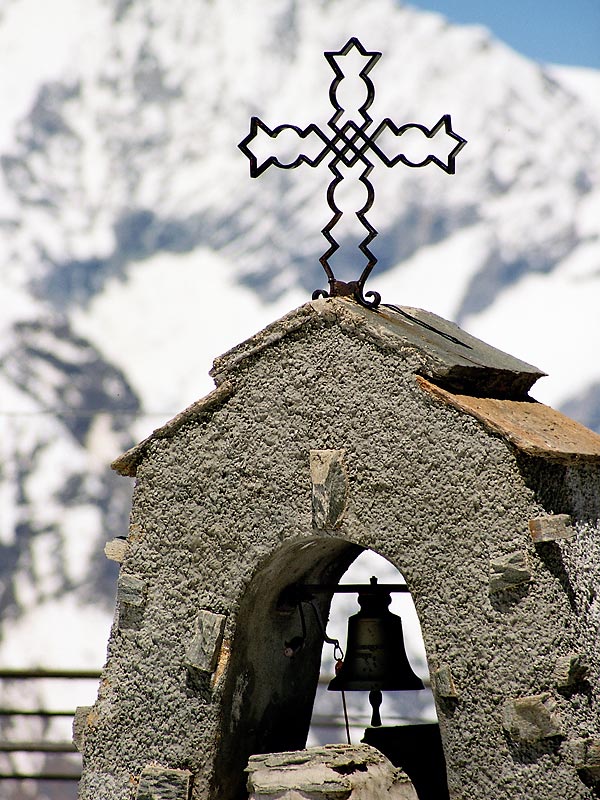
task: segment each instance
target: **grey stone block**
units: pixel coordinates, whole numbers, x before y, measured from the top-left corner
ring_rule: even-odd
[[[136,796],[136,800],[188,800],[192,781],[192,773],[186,770],[170,769],[153,766],[145,768],[141,774]]]
[[[312,483],[312,524],[314,529],[334,529],[340,526],[347,506],[348,484],[347,474],[343,465],[344,450],[310,450],[310,471]]]
[[[146,594],[146,582],[136,576],[128,574],[120,574],[117,586],[117,597],[119,602],[137,607],[141,607],[145,604]]]
[[[559,540],[572,538],[576,534],[576,530],[572,527],[572,521],[570,516],[566,514],[558,514],[554,515],[546,515],[534,518],[529,521],[529,527],[532,539],[536,543],[550,542]]]
[[[104,552],[107,558],[118,563],[123,563],[128,549],[128,543],[126,539],[121,537],[117,537],[107,542],[104,547]]]
[[[531,579],[531,573],[528,563],[526,554],[520,550],[509,555],[495,558],[490,561],[490,591],[495,592],[507,590],[529,583]]]
[[[88,715],[91,710],[92,706],[80,706],[76,708],[72,725],[72,740],[74,745],[79,752],[82,752]]]
[[[522,743],[531,743],[558,736],[563,736],[560,718],[555,712],[556,701],[547,693],[543,694],[511,699],[504,704],[503,713],[503,726],[513,740]]]
[[[579,739],[569,742],[569,748],[574,761],[576,769],[581,772],[596,785],[600,784],[600,739]]]
[[[376,749],[368,745],[341,745],[318,746],[298,751],[251,756],[247,769],[250,800],[285,800],[283,798],[309,800],[380,800],[387,797],[394,800],[417,800],[417,794],[410,780],[402,770],[396,768]]]
[[[588,660],[585,654],[571,654],[558,658],[553,673],[553,678],[558,688],[567,688],[575,686],[586,678],[589,670]]]
[[[458,699],[458,692],[456,688],[450,666],[448,665],[442,665],[432,674],[433,686],[436,695],[443,698],[454,699]]]
[[[216,614],[203,609],[196,618],[194,634],[192,640],[189,644],[185,656],[185,662],[187,666],[205,673],[211,673],[215,670],[222,641],[226,617],[220,614]]]
[[[119,603],[118,622],[118,626],[120,630],[136,630],[140,628],[142,623],[146,601],[147,586],[145,581],[133,575],[124,573],[119,576],[117,587],[117,598]]]

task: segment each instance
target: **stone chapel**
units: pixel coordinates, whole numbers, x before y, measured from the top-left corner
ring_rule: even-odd
[[[323,748],[316,756],[305,749],[324,639],[312,616],[306,616],[306,640],[298,657],[286,658],[282,646],[298,633],[298,616],[280,604],[285,589],[302,583],[335,586],[352,561],[367,548],[382,555],[404,575],[420,619],[438,715],[448,797],[459,800],[589,800],[600,795],[600,596],[600,436],[527,395],[541,371],[474,338],[453,324],[419,309],[395,307],[364,308],[349,298],[323,298],[295,310],[214,361],[215,389],[114,462],[113,469],[136,480],[128,539],[109,543],[106,553],[121,563],[114,623],[96,704],[77,710],[75,738],[84,760],[80,800],[219,800],[305,798],[417,798],[417,792],[402,770],[369,744]],[[326,621],[332,594],[316,598]]]

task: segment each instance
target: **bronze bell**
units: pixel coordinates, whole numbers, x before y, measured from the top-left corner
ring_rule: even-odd
[[[374,709],[372,725],[381,725],[378,709],[381,702],[381,690],[396,691],[424,689],[422,681],[412,670],[405,651],[401,618],[388,610],[391,600],[390,592],[377,585],[377,578],[371,578],[371,584],[359,592],[358,600],[361,610],[349,618],[346,656],[339,670],[328,686],[329,691],[370,691],[370,702]]]

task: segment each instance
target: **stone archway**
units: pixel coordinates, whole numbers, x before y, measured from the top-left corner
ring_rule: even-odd
[[[365,549],[338,537],[320,536],[300,539],[283,544],[266,558],[255,573],[240,601],[224,694],[219,753],[215,764],[213,795],[221,800],[239,800],[246,797],[244,770],[251,755],[305,749],[319,679],[323,639],[321,629],[311,613],[305,615],[303,632],[296,608],[282,606],[281,599],[290,586],[301,583],[336,585],[351,564]],[[284,654],[285,646],[301,634],[305,637],[301,651],[292,659]],[[315,600],[322,620],[328,620],[331,598],[323,594]]]

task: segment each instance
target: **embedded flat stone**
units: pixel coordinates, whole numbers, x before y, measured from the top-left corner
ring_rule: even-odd
[[[204,672],[212,673],[216,669],[226,619],[224,615],[213,613],[207,610],[201,610],[195,621],[195,628],[193,637],[186,651],[185,660],[186,665]]]
[[[145,581],[137,576],[125,573],[121,573],[118,579],[117,588],[118,610],[118,627],[122,630],[135,630],[139,629],[142,623],[146,601],[147,585]]]
[[[84,738],[88,720],[88,716],[93,707],[89,706],[78,706],[75,710],[72,726],[72,740],[74,745],[79,752],[83,752]]]
[[[494,592],[508,590],[530,582],[531,578],[531,574],[525,552],[519,551],[505,556],[500,556],[490,561],[490,590]]]
[[[572,653],[558,658],[554,669],[553,676],[555,683],[558,688],[569,688],[575,686],[585,680],[589,671],[589,664],[586,654],[576,654]]]
[[[130,574],[121,574],[118,579],[117,590],[117,597],[120,603],[138,607],[143,606],[145,602],[146,586],[146,582],[142,579]]]
[[[554,515],[546,515],[534,518],[529,521],[529,527],[532,539],[535,543],[548,542],[572,538],[576,533],[570,516],[566,514],[558,514]]]
[[[581,772],[595,784],[600,783],[600,739],[591,739],[577,739],[570,742],[569,747],[574,760],[576,769]]]
[[[513,740],[523,743],[531,743],[558,736],[562,736],[562,727],[560,719],[555,712],[556,701],[547,693],[511,699],[506,702],[503,709],[503,726]]]
[[[339,527],[342,521],[347,504],[348,484],[347,475],[343,465],[344,450],[310,450],[310,469],[312,484],[312,524],[314,529],[334,529]]]
[[[432,676],[435,694],[440,697],[452,699],[458,698],[458,692],[453,677],[451,669],[449,665],[442,665],[439,669],[435,670]]]
[[[141,774],[137,792],[136,800],[188,800],[192,777],[192,773],[186,770],[170,769],[152,766],[144,769]]]

